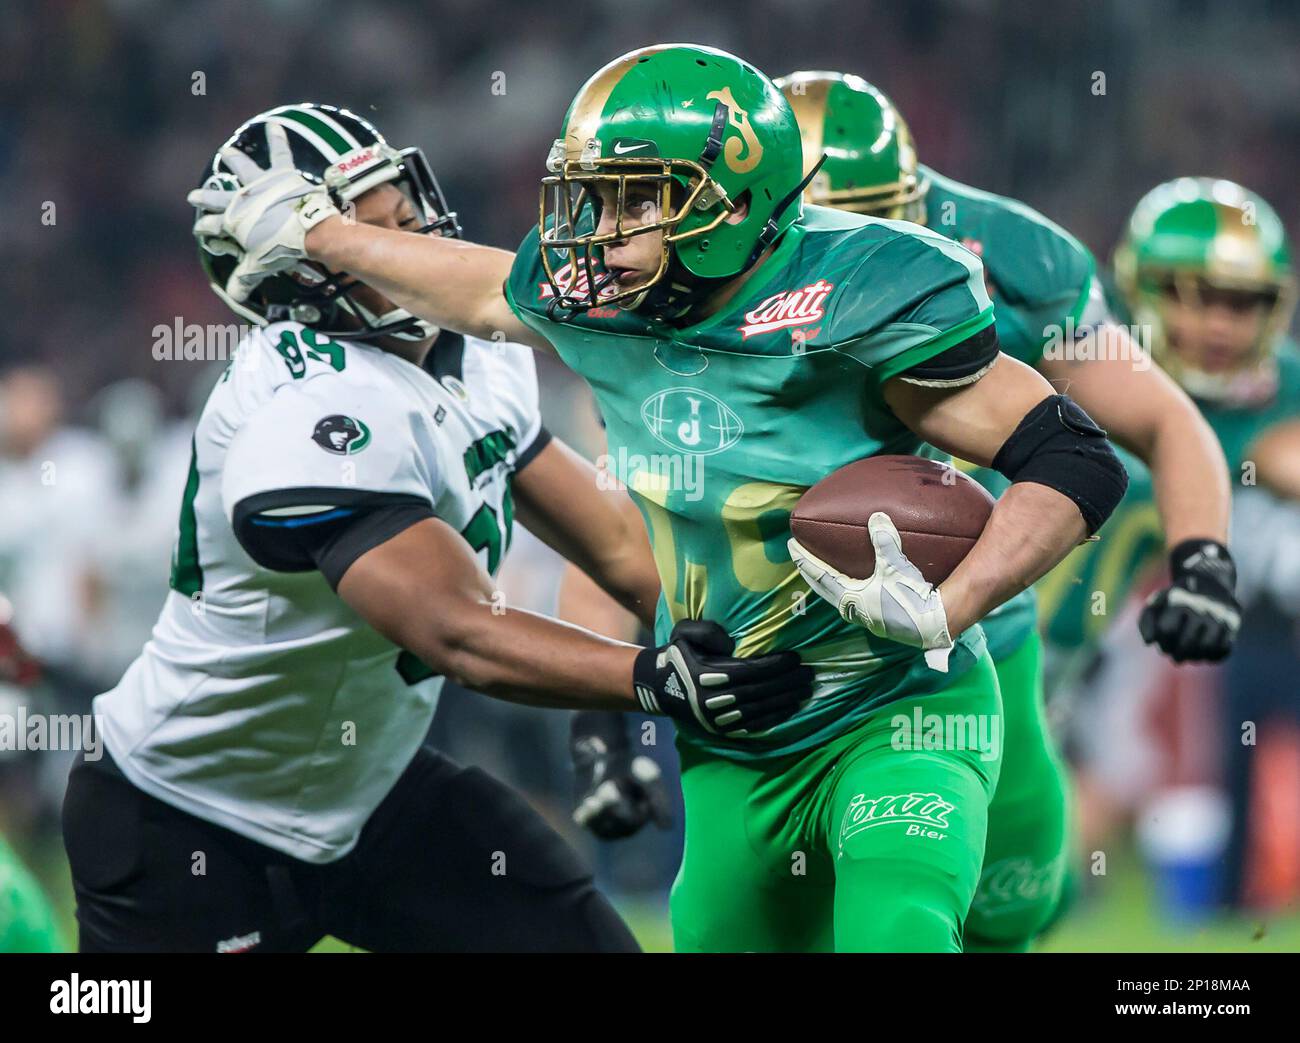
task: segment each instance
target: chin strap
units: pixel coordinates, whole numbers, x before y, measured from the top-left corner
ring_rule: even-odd
[[[828,155],[823,153],[817,162],[797,185],[777,203],[759,235],[754,248],[745,264],[736,275],[742,274],[750,269],[767,249],[771,247],[780,234],[779,221],[785,210],[801,196],[826,161]]]

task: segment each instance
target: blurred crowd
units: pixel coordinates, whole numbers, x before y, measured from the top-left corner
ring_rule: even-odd
[[[374,120],[394,143],[423,146],[470,238],[513,248],[536,215],[536,181],[568,100],[591,71],[631,47],[670,38],[725,46],[776,76],[800,67],[856,71],[888,91],[908,118],[923,162],[963,181],[1025,200],[1074,232],[1105,259],[1133,202],[1151,185],[1179,173],[1231,177],[1269,198],[1293,233],[1300,228],[1294,165],[1300,146],[1300,9],[1288,2],[1065,0],[1058,2],[755,0],[723,5],[671,0],[569,0],[558,7],[520,0],[186,2],[181,0],[19,0],[0,19],[0,196],[3,213],[0,356],[0,588],[11,601],[18,634],[45,665],[45,697],[71,707],[113,684],[147,637],[163,595],[187,460],[190,425],[222,364],[154,358],[155,327],[232,321],[199,274],[184,197],[217,147],[245,117],[279,103],[312,100],[344,105]],[[565,716],[452,693],[434,729],[448,749],[520,785],[558,824],[566,821],[570,796]],[[677,862],[676,836],[660,833],[594,854],[621,888],[662,893]],[[539,544],[522,535],[502,578],[511,602],[549,610],[554,604],[560,563]],[[558,368],[542,363],[544,413],[556,433],[590,449],[597,435],[584,392]],[[52,828],[61,778],[51,778],[0,791],[0,833]],[[1294,651],[1294,608],[1271,603],[1262,618],[1278,621]],[[1129,679],[1150,656],[1131,648],[1117,651]],[[1129,781],[1141,793],[1159,782],[1141,773]],[[1117,737],[1148,725],[1119,719]]]
[[[196,277],[184,197],[214,150],[245,117],[276,104],[307,99],[344,105],[374,119],[393,141],[425,148],[470,233],[478,240],[513,248],[536,211],[536,181],[566,104],[589,72],[631,47],[672,38],[714,44],[744,55],[774,76],[803,67],[858,72],[886,90],[909,118],[923,161],[959,179],[1024,199],[1105,252],[1113,242],[1123,214],[1149,186],[1176,173],[1230,176],[1274,201],[1291,228],[1300,216],[1292,161],[1300,150],[1300,65],[1294,50],[1300,11],[1286,1],[1228,3],[1205,0],[1065,0],[1061,2],[770,0],[705,5],[684,0],[569,0],[559,8],[518,0],[370,0],[266,0],[217,4],[175,0],[18,0],[0,19],[0,176],[3,356],[44,359],[57,367],[78,410],[99,387],[126,375],[163,387],[170,411],[184,410],[196,377],[190,365],[158,365],[148,350],[157,323],[225,321],[225,314]]]

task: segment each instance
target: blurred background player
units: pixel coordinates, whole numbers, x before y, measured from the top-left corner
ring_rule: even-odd
[[[42,888],[15,849],[7,842],[6,835],[14,831],[24,838],[30,835],[30,820],[36,811],[30,799],[33,788],[37,752],[17,750],[14,731],[25,717],[50,712],[54,708],[42,679],[40,665],[22,647],[12,626],[12,605],[0,594],[0,719],[0,728],[7,736],[0,746],[0,953],[66,951],[56,915]]]
[[[1250,582],[1249,637],[1241,655],[1223,671],[1192,671],[1170,676],[1116,635],[1109,639],[1099,671],[1083,688],[1089,698],[1074,731],[1088,767],[1082,777],[1087,845],[1095,848],[1125,816],[1142,811],[1148,847],[1169,849],[1168,823],[1180,822],[1177,844],[1195,847],[1204,867],[1226,855],[1195,902],[1279,906],[1300,896],[1300,840],[1288,802],[1300,762],[1296,732],[1294,598],[1288,589],[1292,504],[1300,452],[1293,433],[1300,410],[1300,355],[1287,334],[1297,295],[1288,237],[1274,209],[1258,195],[1225,179],[1183,177],[1161,184],[1143,196],[1127,220],[1113,263],[1114,308],[1147,337],[1152,355],[1191,394],[1222,447],[1237,504],[1232,547]],[[1130,489],[1096,545],[1081,548],[1039,585],[1046,637],[1063,661],[1089,662],[1106,626],[1134,591],[1146,590],[1158,577],[1161,530],[1150,473],[1129,457]],[[1198,752],[1203,743],[1220,752],[1210,758]],[[1244,721],[1259,731],[1243,738]]]

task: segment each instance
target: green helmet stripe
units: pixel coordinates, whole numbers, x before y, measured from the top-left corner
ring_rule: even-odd
[[[332,163],[337,161],[341,153],[313,130],[294,120],[288,119],[281,115],[266,115],[264,122],[279,126],[304,140],[316,153],[325,158],[327,163]]]
[[[308,110],[297,110],[322,122],[335,131],[347,144],[347,152],[362,147],[362,142],[347,128],[346,124],[335,118],[332,113],[323,108],[315,108]]]
[[[354,140],[350,144],[343,134],[342,129],[332,120],[328,122],[318,114],[310,113],[300,109],[287,108],[268,115],[268,121],[279,122],[283,120],[290,120],[310,130],[339,156],[360,146]],[[279,120],[272,119],[279,116]]]

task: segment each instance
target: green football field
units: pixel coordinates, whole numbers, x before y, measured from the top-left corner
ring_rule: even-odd
[[[1151,880],[1131,855],[1113,857],[1111,876],[1094,882],[1089,894],[1076,904],[1068,917],[1040,944],[1043,952],[1300,952],[1300,909],[1292,908],[1272,913],[1222,915],[1192,923],[1175,923],[1162,913]],[[671,952],[671,937],[665,900],[625,899],[616,903],[645,950],[655,952]],[[72,895],[66,867],[48,851],[49,858],[40,860],[45,887],[55,901],[69,943],[75,938]],[[330,937],[316,947],[315,952],[348,952],[352,948]]]
[[[1092,895],[1078,902],[1072,913],[1038,946],[1041,952],[1300,952],[1300,911],[1294,908],[1273,914],[1218,916],[1194,923],[1174,923],[1160,911],[1152,882],[1132,858],[1119,860],[1109,879],[1098,882]],[[654,952],[671,952],[671,936],[665,903],[641,900],[626,900],[617,904],[645,950]],[[349,947],[329,938],[314,951],[348,951]]]

